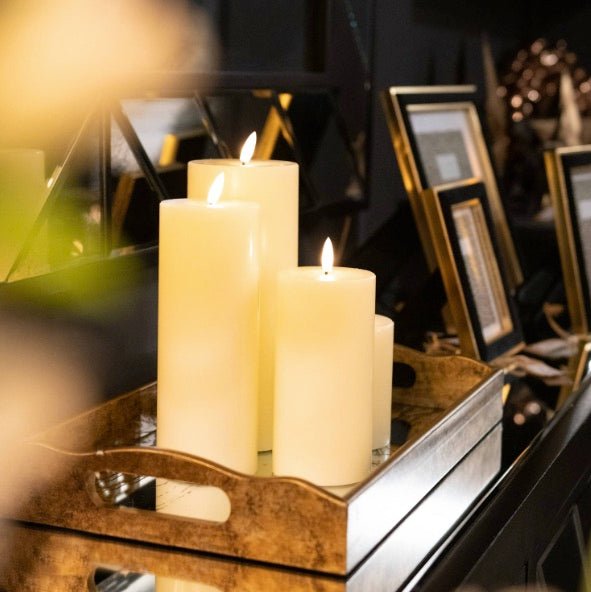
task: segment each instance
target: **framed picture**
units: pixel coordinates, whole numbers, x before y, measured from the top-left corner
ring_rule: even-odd
[[[522,348],[524,344],[516,310],[509,293],[498,256],[498,248],[492,228],[492,219],[485,184],[477,179],[436,186],[423,192],[424,203],[437,261],[446,291],[450,309],[460,342],[460,347],[463,354],[486,361],[490,361],[502,355],[511,354]]]
[[[545,152],[546,172],[555,215],[556,229],[565,289],[571,324],[571,330],[578,335],[588,335],[591,329],[591,145],[586,146],[559,148]]]
[[[439,185],[474,178],[481,179],[486,186],[494,231],[510,289],[514,290],[524,279],[499,193],[494,173],[481,129],[480,121],[474,102],[475,86],[434,87],[390,87],[383,95],[385,111],[396,155],[413,210],[428,262],[434,267],[435,257],[430,239],[421,197],[423,190]]]

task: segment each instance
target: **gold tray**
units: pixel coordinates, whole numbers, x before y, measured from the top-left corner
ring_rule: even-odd
[[[0,588],[22,592],[49,590],[53,592],[80,592],[84,590],[138,590],[137,580],[142,579],[145,589],[170,590],[205,590],[212,592],[253,591],[282,592],[389,592],[399,588],[437,547],[499,470],[501,450],[501,428],[499,424],[463,458],[400,524],[392,531],[349,577],[297,570],[221,557],[54,529],[36,525],[0,524],[0,529],[6,548],[0,551],[4,567],[0,571]],[[94,586],[99,574],[104,578],[99,586]]]
[[[34,439],[31,467],[49,477],[61,471],[62,478],[44,491],[30,498],[13,518],[93,533],[342,575],[348,574],[399,524],[406,522],[413,510],[462,459],[501,422],[503,374],[482,363],[462,357],[431,357],[396,345],[394,361],[411,367],[417,377],[411,388],[394,390],[393,417],[410,423],[410,430],[405,444],[393,447],[365,480],[341,495],[297,478],[246,476],[196,456],[154,447],[156,398],[156,385],[151,385],[117,398],[50,429]],[[120,491],[109,490],[112,499],[145,487],[147,477],[183,481],[191,484],[216,486],[226,493],[232,506],[228,520],[219,523],[113,504],[96,483],[121,483]],[[269,464],[268,455],[259,455],[262,473]]]

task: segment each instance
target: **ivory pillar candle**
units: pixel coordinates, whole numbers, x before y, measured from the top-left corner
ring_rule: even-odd
[[[158,335],[158,446],[175,449],[198,455],[245,473],[255,473],[257,465],[256,432],[258,365],[258,290],[259,284],[258,233],[259,205],[240,202],[221,202],[215,205],[186,199],[162,201],[160,212]]]
[[[375,315],[374,328],[373,392],[372,450],[382,448],[390,444],[391,431],[393,358],[394,324],[390,318],[380,315]]]
[[[350,268],[333,268],[325,272],[321,267],[303,267],[279,272],[278,279],[275,403],[275,426],[273,449],[273,473],[278,475],[302,477],[319,485],[345,485],[363,480],[371,468],[372,420],[372,383],[375,295],[375,275],[369,271]]]
[[[215,176],[223,171],[225,175],[224,195],[229,199],[257,202],[261,208],[261,298],[259,408],[259,431],[258,440],[259,450],[269,450],[272,444],[274,372],[274,346],[276,303],[276,275],[279,270],[297,266],[298,252],[298,165],[292,162],[280,161],[251,161],[244,164],[239,160],[215,159],[191,161],[188,165],[188,198],[193,199],[202,199]]]

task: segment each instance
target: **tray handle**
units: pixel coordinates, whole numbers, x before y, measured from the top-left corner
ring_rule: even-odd
[[[47,445],[36,443],[42,453],[39,457],[48,472],[62,469],[65,479],[56,481],[37,498],[28,503],[18,518],[136,540],[139,532],[143,541],[271,561],[282,555],[287,564],[302,565],[302,556],[313,568],[327,561],[332,569],[341,569],[345,549],[326,540],[326,532],[336,533],[340,540],[345,541],[347,505],[343,499],[301,479],[285,477],[260,477],[241,474],[199,457],[179,452],[155,448],[118,448],[89,453],[66,452]],[[97,496],[92,494],[96,473],[107,471],[182,481],[192,484],[219,487],[230,499],[231,513],[225,522],[212,521],[153,511],[97,503]],[[295,546],[303,531],[309,534]]]
[[[459,394],[468,392],[485,379],[491,376],[496,371],[487,364],[460,355],[440,356],[429,355],[395,343],[393,356],[394,366],[394,373],[393,402],[417,406],[445,408],[457,401]],[[403,374],[411,380],[401,380],[399,374]]]

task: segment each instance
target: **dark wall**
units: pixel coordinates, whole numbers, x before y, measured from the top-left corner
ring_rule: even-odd
[[[395,85],[474,84],[478,86],[479,96],[483,96],[483,74],[481,52],[481,30],[487,30],[495,56],[500,56],[519,45],[518,33],[513,25],[499,34],[500,22],[511,12],[503,12],[503,3],[493,10],[489,7],[486,18],[482,17],[479,22],[467,17],[461,10],[467,10],[469,15],[475,14],[473,6],[448,0],[441,3],[431,0],[399,0],[395,1],[377,0],[376,5],[373,62],[373,97],[370,187],[371,204],[369,209],[360,216],[359,237],[361,242],[370,236],[395,212],[399,201],[406,198],[378,92]]]

